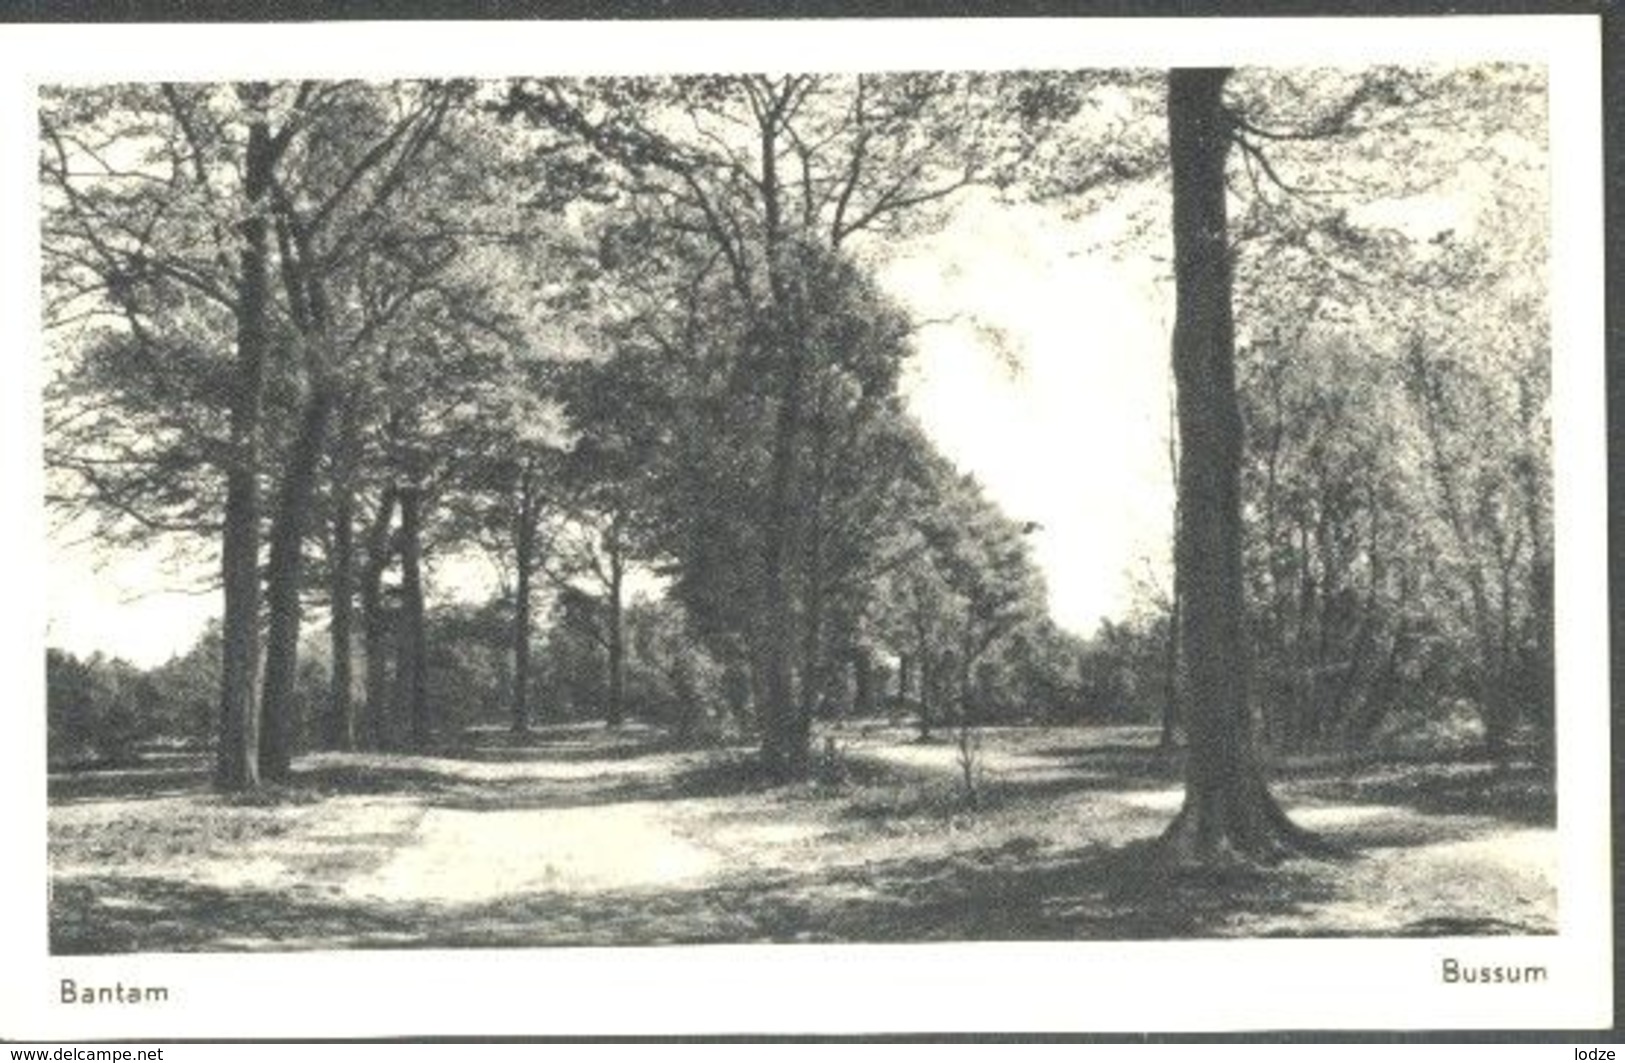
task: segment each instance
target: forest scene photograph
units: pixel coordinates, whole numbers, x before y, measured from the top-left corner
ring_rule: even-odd
[[[1559,933],[1556,733],[1548,70],[1532,63],[1420,64],[295,81],[109,81],[42,85],[36,95],[49,628],[45,639],[49,940],[52,955],[571,946],[1547,936]]]

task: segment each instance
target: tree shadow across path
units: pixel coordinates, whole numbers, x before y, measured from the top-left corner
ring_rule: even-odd
[[[986,783],[971,807],[948,747],[925,748],[880,737],[840,758],[838,776],[794,787],[769,787],[743,749],[681,749],[654,731],[617,733],[588,729],[520,736],[429,756],[324,753],[300,759],[293,788],[241,803],[207,793],[206,780],[130,773],[53,794],[51,944],[59,954],[233,950],[989,940],[1128,940],[1203,937],[1548,933],[1555,923],[1555,848],[1550,829],[1473,805],[1481,780],[1462,769],[1440,770],[1463,781],[1454,804],[1429,812],[1403,786],[1406,775],[1371,770],[1351,780],[1298,771],[1280,784],[1296,814],[1358,855],[1344,862],[1294,861],[1274,870],[1197,877],[1163,874],[1150,846],[1179,803],[1179,786],[1112,734],[1025,732],[990,741]]]
[[[380,903],[323,895],[317,890],[224,889],[167,878],[87,876],[59,887],[53,897],[52,949],[56,954],[421,947],[492,947],[815,942],[891,942],[1151,939],[1225,934],[1228,923],[1256,916],[1288,918],[1325,897],[1313,883],[1291,874],[1236,874],[1207,882],[1157,877],[1143,844],[1120,847],[1089,845],[1071,851],[1038,853],[1018,842],[937,857],[906,858],[803,875],[784,871],[742,873],[692,887],[581,892],[543,889],[476,904]]]

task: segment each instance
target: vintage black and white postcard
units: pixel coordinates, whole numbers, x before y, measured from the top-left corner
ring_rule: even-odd
[[[1598,24],[1587,17],[1368,20],[1022,20],[16,27],[2,33],[7,537],[4,918],[3,1035],[63,1038],[1607,1027],[1612,1009]]]

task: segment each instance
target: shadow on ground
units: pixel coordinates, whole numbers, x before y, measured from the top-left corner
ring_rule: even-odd
[[[109,799],[140,800],[208,792],[210,785],[209,763],[206,754],[150,756],[135,764],[111,770],[81,770],[50,773],[47,780],[47,795],[50,805],[65,805],[84,801]]]
[[[1326,892],[1298,873],[1238,874],[1202,881],[1153,875],[1145,844],[1048,852],[1019,841],[942,857],[894,860],[807,876],[787,873],[746,875],[699,888],[571,893],[540,890],[479,904],[382,903],[321,895],[313,891],[227,890],[161,878],[83,877],[58,886],[52,897],[52,952],[58,954],[343,948],[552,946],[749,942],[881,942],[1136,939],[1223,935],[1228,924],[1258,916],[1289,916],[1325,899]]]
[[[241,803],[317,807],[246,809],[208,793],[207,763],[199,756],[165,757],[135,768],[51,776],[50,801],[77,817],[53,826],[52,845],[74,853],[78,866],[52,883],[51,948],[56,954],[420,947],[498,947],[789,942],[867,942],[1161,939],[1343,932],[1316,911],[1346,899],[1341,866],[1302,860],[1267,872],[1201,877],[1161,875],[1149,843],[1170,813],[1143,793],[1177,788],[1177,765],[1146,744],[1119,741],[1043,746],[989,743],[1004,758],[969,813],[950,760],[890,755],[882,740],[819,766],[828,776],[797,787],[770,787],[747,749],[680,746],[655,730],[582,727],[479,735],[477,744],[420,757],[326,754],[301,759],[291,786]],[[560,888],[553,881],[479,901],[420,898],[393,901],[349,892],[346,875],[414,844],[412,831],[422,810],[536,812],[646,802],[672,809],[706,798],[697,831],[812,825],[810,847],[776,863],[732,860],[699,878],[649,887]],[[1553,820],[1550,780],[1534,770],[1449,763],[1293,767],[1279,779],[1290,806],[1360,813],[1337,821],[1330,837],[1350,853],[1389,851],[1493,836],[1497,824],[1548,826]],[[411,813],[372,841],[347,829],[277,854],[296,884],[285,888],[189,880],[184,856],[295,829],[289,815],[325,816],[320,802],[347,797]],[[1411,908],[1375,933],[1406,936],[1550,932],[1508,912],[1436,905]],[[150,814],[127,815],[118,804],[178,796],[196,822],[149,804]],[[1111,831],[1091,815],[1112,815]]]
[[[1550,774],[1541,768],[1525,765],[1502,767],[1480,762],[1439,764],[1407,764],[1401,767],[1375,765],[1371,768],[1326,770],[1310,780],[1306,789],[1327,800],[1400,805],[1426,815],[1493,815],[1500,819],[1533,826],[1552,826],[1557,822],[1555,791]]]

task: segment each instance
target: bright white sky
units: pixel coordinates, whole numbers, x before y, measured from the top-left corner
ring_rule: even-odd
[[[1063,626],[1087,635],[1104,616],[1121,616],[1132,606],[1135,582],[1166,579],[1174,500],[1167,452],[1170,387],[1167,346],[1171,288],[1158,282],[1160,267],[1143,246],[1113,256],[1113,216],[1070,222],[1050,208],[1002,205],[980,197],[965,205],[947,227],[886,267],[881,278],[925,320],[960,316],[952,324],[927,327],[918,335],[919,356],[904,385],[910,407],[949,459],[978,477],[1012,518],[1042,524],[1032,541],[1048,580],[1053,617]],[[1003,334],[1013,357],[1002,356],[989,332]]]
[[[986,197],[970,197],[938,233],[903,243],[881,269],[882,282],[923,319],[953,319],[919,331],[916,357],[904,384],[910,406],[945,454],[963,469],[974,473],[1013,518],[1042,524],[1032,541],[1049,586],[1054,617],[1066,628],[1088,634],[1103,616],[1122,615],[1147,577],[1165,584],[1173,496],[1168,471],[1167,287],[1158,284],[1159,266],[1143,248],[1117,258],[1112,255],[1112,216],[1070,222],[1053,209],[999,204]],[[187,647],[219,606],[218,594],[195,592],[211,575],[212,559],[187,561],[146,553],[97,568],[91,548],[52,544],[48,643],[81,653],[99,650],[149,665]],[[1010,356],[1002,355],[990,334],[1003,333]]]

